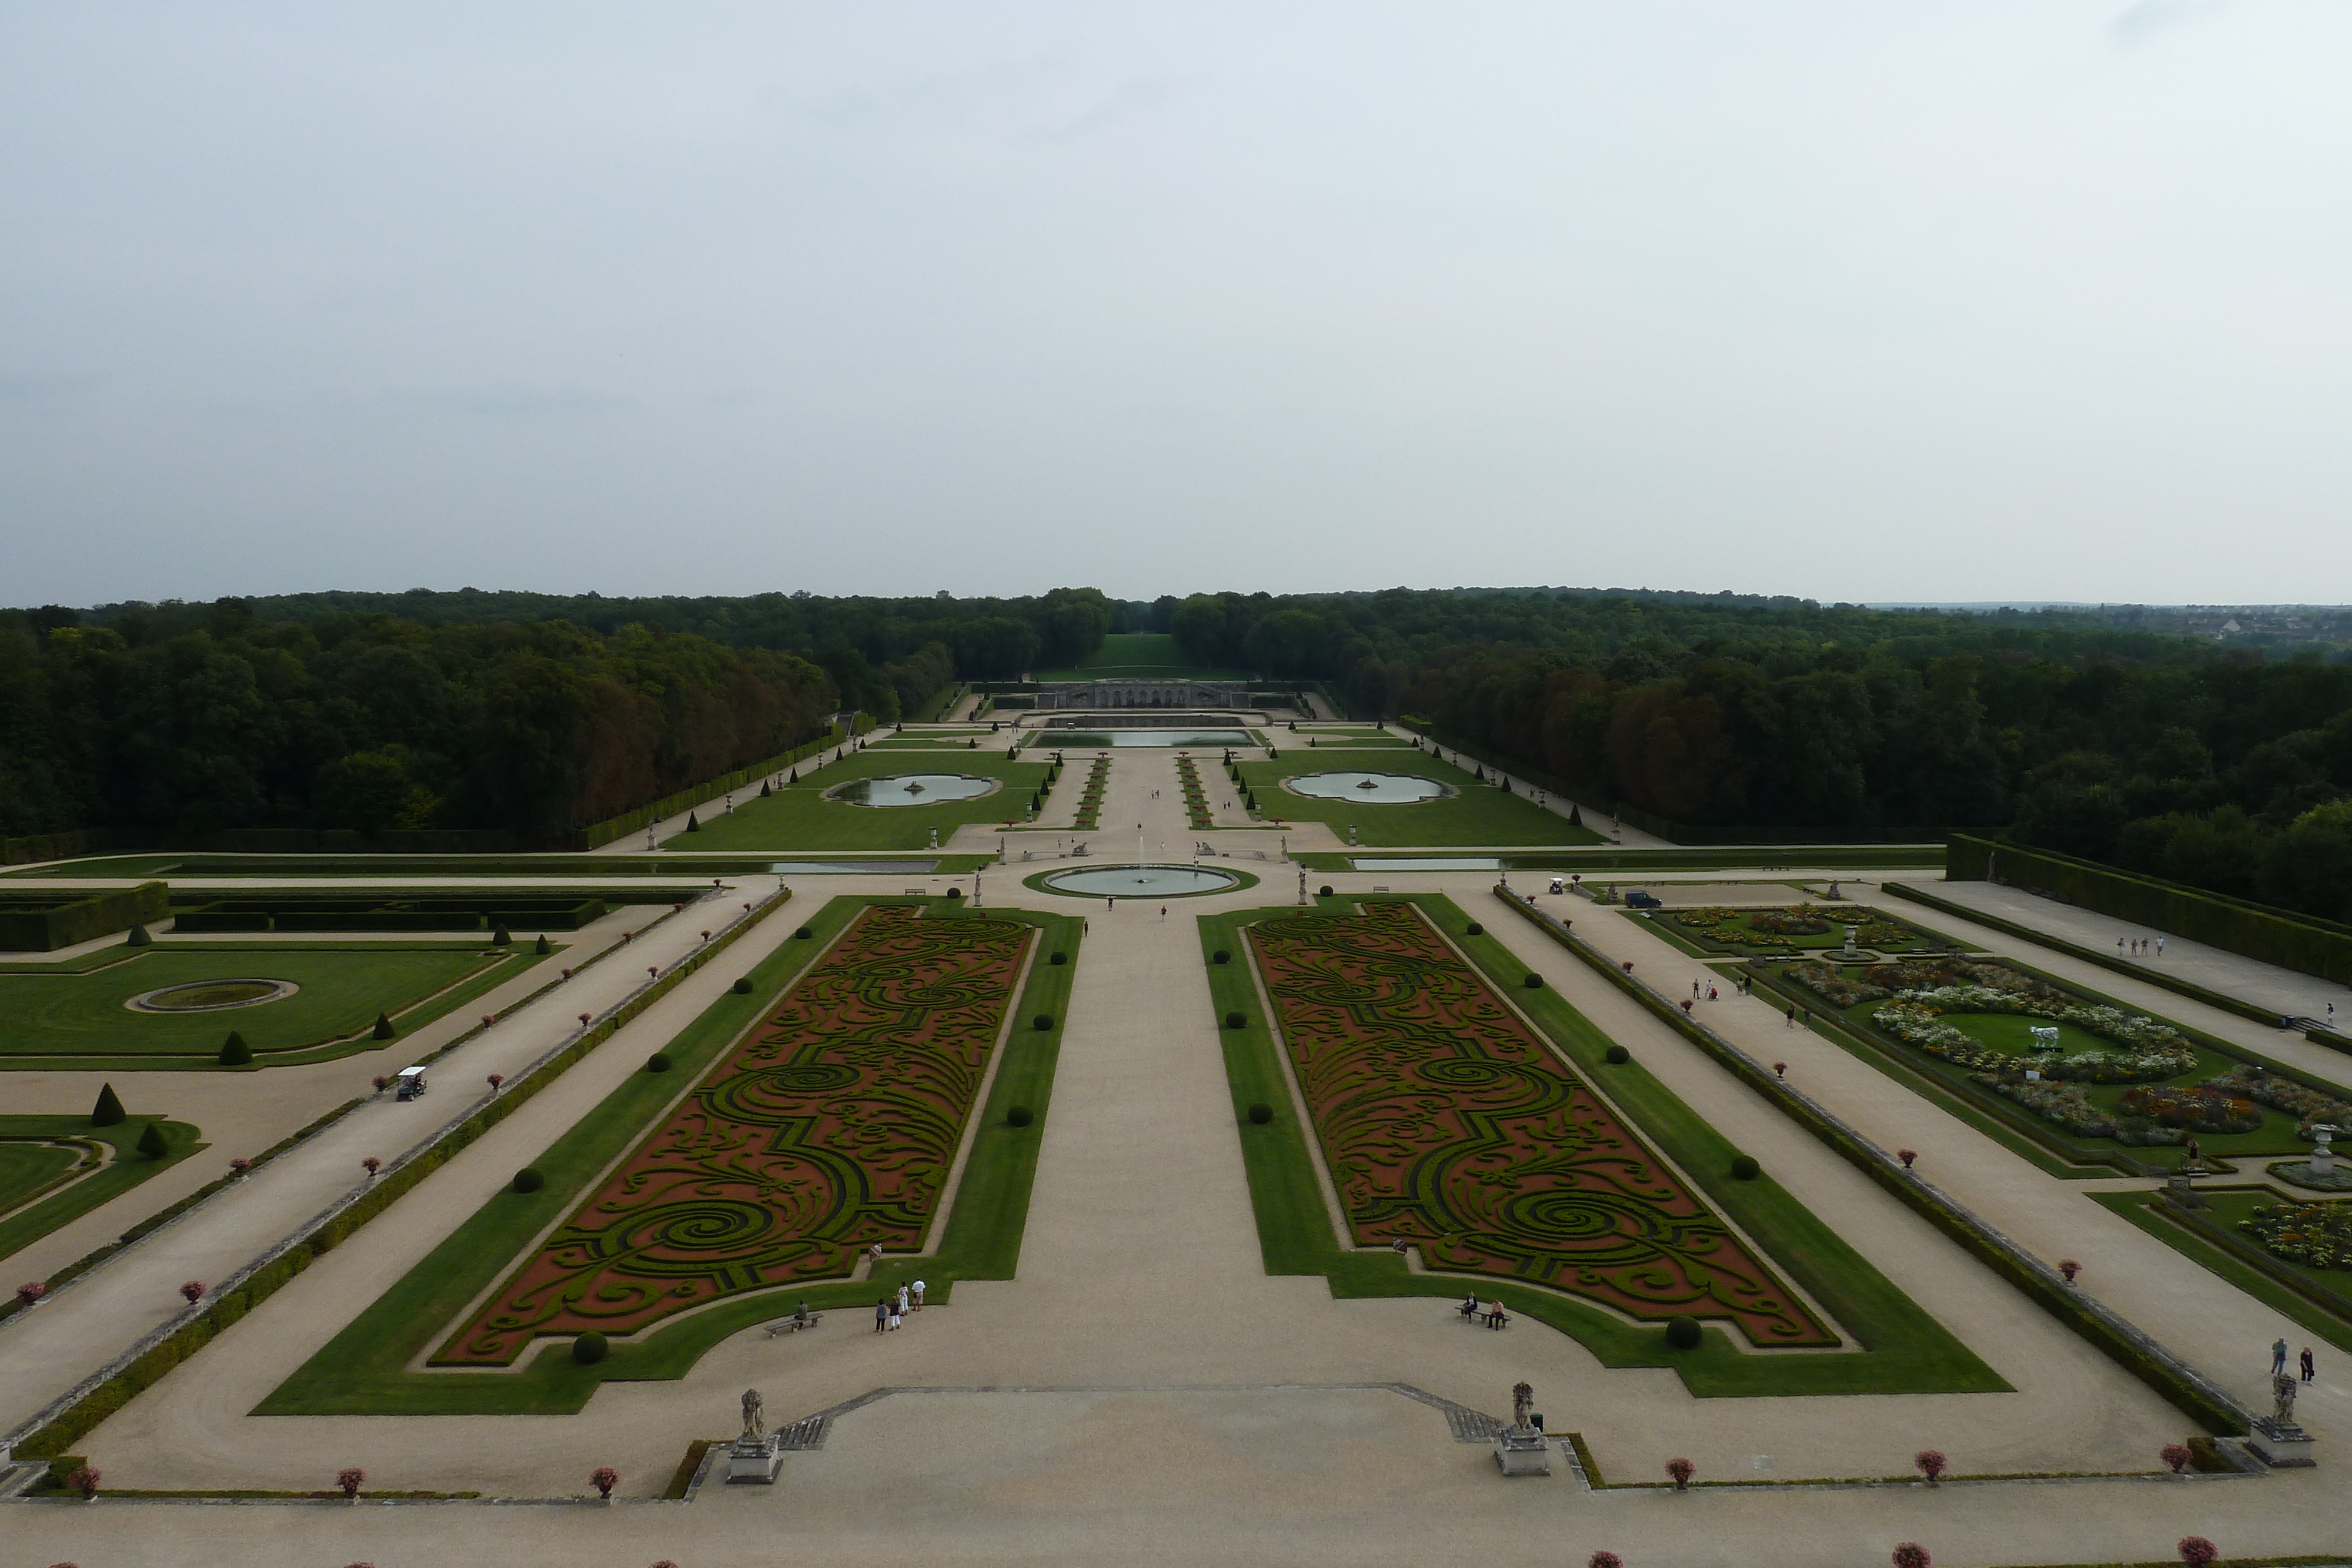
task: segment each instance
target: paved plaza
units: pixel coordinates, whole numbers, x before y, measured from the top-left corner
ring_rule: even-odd
[[[982,873],[983,901],[1087,918],[1015,1278],[968,1281],[893,1335],[870,1333],[870,1313],[834,1311],[814,1333],[726,1338],[676,1381],[606,1382],[576,1416],[257,1416],[247,1413],[831,897],[904,893],[908,875],[780,875],[794,898],[363,1228],[78,1443],[112,1491],[320,1489],[341,1466],[364,1467],[370,1490],[475,1490],[517,1503],[0,1503],[6,1562],[155,1564],[724,1563],[805,1558],[1022,1563],[1534,1561],[1579,1564],[1602,1548],[1641,1565],[1884,1563],[1896,1541],[1927,1542],[1939,1564],[2153,1562],[2199,1532],[2236,1558],[2352,1551],[2352,1526],[2333,1467],[2352,1435],[2352,1381],[2329,1346],[2296,1414],[2321,1443],[2316,1470],[2159,1478],[2155,1450],[2194,1429],[2189,1419],[1498,899],[1491,872],[1310,872],[1312,885],[1444,894],[1984,1361],[2012,1393],[1696,1399],[1670,1369],[1607,1369],[1576,1340],[1524,1316],[1501,1334],[1463,1325],[1443,1298],[1336,1299],[1323,1277],[1266,1273],[1196,917],[1296,903],[1282,833],[1236,826],[1204,835],[1259,885],[1207,897],[1105,906],[1024,887],[1014,868]],[[2312,1334],[2090,1198],[2147,1179],[2056,1177],[1845,1050],[1728,988],[1701,1016],[1876,1144],[1916,1150],[1923,1175],[2038,1257],[2080,1260],[2083,1287],[2255,1409],[2267,1409],[2267,1345]],[[362,1152],[393,1158],[426,1124],[376,1103],[0,1329],[0,1423],[16,1423],[175,1312],[181,1277],[218,1278],[352,1186]],[[216,1174],[219,1155],[305,1123],[382,1069],[365,1056],[258,1075],[149,1074],[122,1087],[202,1125],[213,1147],[169,1187],[128,1195],[16,1260],[32,1276]],[[639,939],[630,963],[600,964],[459,1049],[434,1126],[645,977],[699,946],[700,919],[670,921]],[[1976,940],[2352,1089],[2352,1061],[2137,981],[1885,897],[1886,909],[1960,941]],[[774,1488],[705,1485],[690,1502],[661,1500],[689,1441],[730,1437],[744,1387],[761,1388],[772,1426],[830,1411],[821,1446],[787,1453]],[[1101,809],[1096,852],[1194,858],[1171,752],[1121,751]],[[1717,974],[1622,913],[1561,894],[1537,902],[1669,997]],[[1605,1483],[1594,1488],[1562,1448],[1549,1478],[1504,1481],[1473,1416],[1506,1416],[1524,1380],[1554,1434],[1577,1433]],[[1707,901],[1793,902],[1805,869],[1677,876]],[[12,1074],[8,1110],[86,1110],[78,1074]],[[1906,1476],[1923,1448],[1948,1453],[1955,1477],[2060,1478],[1819,1484]],[[1723,1488],[1646,1488],[1677,1455]],[[778,876],[730,877],[721,912],[765,896]],[[595,1465],[621,1471],[614,1504],[583,1500]],[[967,826],[945,849],[993,854],[998,835]],[[1842,873],[1852,894],[1928,873]],[[1319,827],[1287,833],[1291,853],[1339,847]],[[1011,848],[1053,844],[1053,816]]]

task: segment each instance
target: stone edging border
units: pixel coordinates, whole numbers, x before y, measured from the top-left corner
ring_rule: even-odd
[[[2243,1436],[2251,1430],[2251,1415],[2235,1398],[2121,1315],[2067,1284],[2056,1270],[1938,1188],[1900,1165],[1893,1156],[1712,1029],[1684,1015],[1660,993],[1630,975],[1559,923],[1497,883],[1497,897],[1718,1062],[1931,1224],[1948,1235],[2176,1406],[2219,1435]]]
[[[0,1463],[34,1442],[40,1451],[20,1457],[54,1458],[229,1326],[236,1322],[526,1101],[789,900],[791,889],[781,886],[765,900],[730,921],[707,943],[633,990],[589,1024],[527,1065],[498,1096],[460,1113],[432,1136],[398,1157],[377,1177],[335,1201],[222,1283],[200,1306],[154,1330],[0,1439]]]

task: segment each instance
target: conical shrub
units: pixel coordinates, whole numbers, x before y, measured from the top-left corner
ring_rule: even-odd
[[[767,781],[763,780],[762,786],[760,794],[761,798],[769,798],[772,792],[772,785]]]
[[[689,832],[699,831],[698,819],[696,814],[690,810],[688,823],[684,831]]]
[[[126,946],[135,947],[148,946],[152,944],[152,936],[144,925],[133,925],[127,935]]]
[[[1580,806],[1572,803],[1569,821],[1569,825],[1581,828],[1584,825],[1580,815]]]
[[[250,1064],[254,1059],[254,1052],[239,1031],[230,1030],[216,1057],[220,1064],[226,1066],[239,1066]]]
[[[512,936],[510,931],[507,926],[501,925],[495,929],[492,938],[493,945],[499,946],[507,946],[512,944]]]
[[[127,1113],[121,1100],[110,1082],[103,1085],[91,1113],[91,1125],[100,1127],[119,1124],[126,1120]]]
[[[542,934],[537,939],[534,949],[535,953],[541,956],[549,955],[552,950],[551,945],[548,937]]]
[[[396,1032],[387,1015],[380,1012],[372,1030],[372,1038],[380,1040],[386,1040],[395,1038]]]
[[[146,1125],[136,1145],[137,1152],[148,1159],[161,1159],[169,1153],[168,1144],[158,1124],[151,1121]]]

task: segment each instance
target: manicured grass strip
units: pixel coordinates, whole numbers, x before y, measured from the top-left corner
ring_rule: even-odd
[[[1278,754],[1273,760],[1238,762],[1244,786],[1254,797],[1260,819],[1326,822],[1343,837],[1354,826],[1361,846],[1527,845],[1576,845],[1604,842],[1601,835],[1537,806],[1528,797],[1477,781],[1473,775],[1425,753],[1381,757],[1376,761],[1337,754],[1328,757],[1286,736],[1277,742]],[[1420,802],[1373,804],[1352,799],[1328,800],[1298,794],[1281,787],[1283,779],[1328,771],[1367,771],[1429,779],[1453,787],[1455,795]]]
[[[404,1369],[546,1228],[574,1208],[586,1186],[746,1029],[762,1019],[780,995],[866,906],[926,901],[836,897],[808,920],[812,941],[789,941],[751,971],[752,994],[724,996],[664,1048],[675,1063],[670,1074],[635,1074],[532,1162],[547,1184],[532,1195],[502,1189],[258,1406],[254,1414],[559,1414],[580,1410],[602,1382],[679,1379],[716,1343],[783,1313],[804,1299],[814,1310],[861,1310],[903,1281],[923,1278],[930,1304],[947,1302],[956,1279],[1013,1276],[1083,923],[1076,917],[995,909],[982,913],[1041,927],[1041,942],[952,1205],[939,1254],[919,1260],[886,1257],[868,1281],[788,1286],[730,1299],[635,1339],[615,1339],[605,1362],[583,1367],[559,1346],[532,1354],[518,1371],[407,1373]],[[1005,1113],[1015,1104],[1030,1107],[1036,1120],[1025,1129],[1008,1126]],[[1042,1011],[1057,1020],[1049,1031],[1027,1026]],[[926,902],[938,914],[961,913],[949,901]],[[1069,954],[1068,965],[1049,963],[1055,948]]]
[[[2352,1353],[2352,1321],[2331,1312],[2198,1232],[2183,1226],[2170,1212],[2165,1201],[2152,1192],[2094,1192],[2088,1197],[2238,1289],[2257,1299],[2344,1352]]]
[[[1220,1031],[1268,1272],[1326,1275],[1336,1296],[1456,1296],[1473,1288],[1578,1339],[1609,1367],[1672,1367],[1696,1397],[1811,1394],[2007,1391],[2008,1385],[1767,1176],[1741,1184],[1727,1176],[1735,1149],[1636,1062],[1610,1067],[1602,1057],[1611,1041],[1551,991],[1525,992],[1524,969],[1493,937],[1466,937],[1467,917],[1447,899],[1423,894],[1412,898],[1514,998],[1566,1050],[1571,1062],[1623,1110],[1644,1135],[1697,1181],[1714,1200],[1866,1348],[1858,1352],[1772,1354],[1743,1351],[1718,1329],[1706,1329],[1698,1348],[1685,1353],[1667,1346],[1663,1329],[1636,1326],[1569,1298],[1523,1286],[1411,1273],[1395,1254],[1340,1249],[1249,967],[1242,926],[1285,911],[1243,912],[1202,919],[1203,954],[1224,948],[1235,960],[1208,967],[1216,1009],[1243,1013],[1246,1026]],[[1246,1108],[1255,1102],[1271,1106],[1275,1119],[1262,1127],[1247,1122]]]
[[[0,1260],[128,1191],[205,1146],[195,1125],[135,1114],[110,1127],[94,1127],[85,1116],[0,1116],[0,1139],[78,1138],[110,1145],[114,1156],[106,1167],[0,1218]],[[135,1146],[152,1119],[161,1130],[168,1146],[164,1156],[151,1159],[138,1153]],[[33,1145],[0,1143],[0,1157],[31,1151]],[[30,1194],[0,1193],[0,1206],[14,1207]]]
[[[403,1035],[428,1023],[539,963],[557,961],[562,949],[542,958],[527,943],[492,957],[485,941],[464,943],[332,945],[170,944],[132,950],[135,956],[79,973],[40,972],[26,966],[0,974],[0,1014],[12,1021],[0,1044],[0,1067],[102,1071],[220,1068],[216,1055],[231,1029],[243,1035],[256,1055],[250,1069],[320,1061],[381,1047],[370,1035],[378,1013],[390,1016]],[[186,1014],[145,1013],[125,1008],[126,999],[158,988],[243,976],[290,980],[302,988],[291,996],[249,1007]]]

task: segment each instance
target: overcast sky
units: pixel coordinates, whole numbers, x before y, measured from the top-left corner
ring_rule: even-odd
[[[522,587],[561,591],[1021,592],[1086,582],[1116,593],[1548,582],[1769,591],[1854,600],[2346,601],[2352,551],[2352,0],[1747,0],[1413,5],[1162,4],[126,5],[79,0],[0,8],[0,603],[76,602],[328,588]]]

